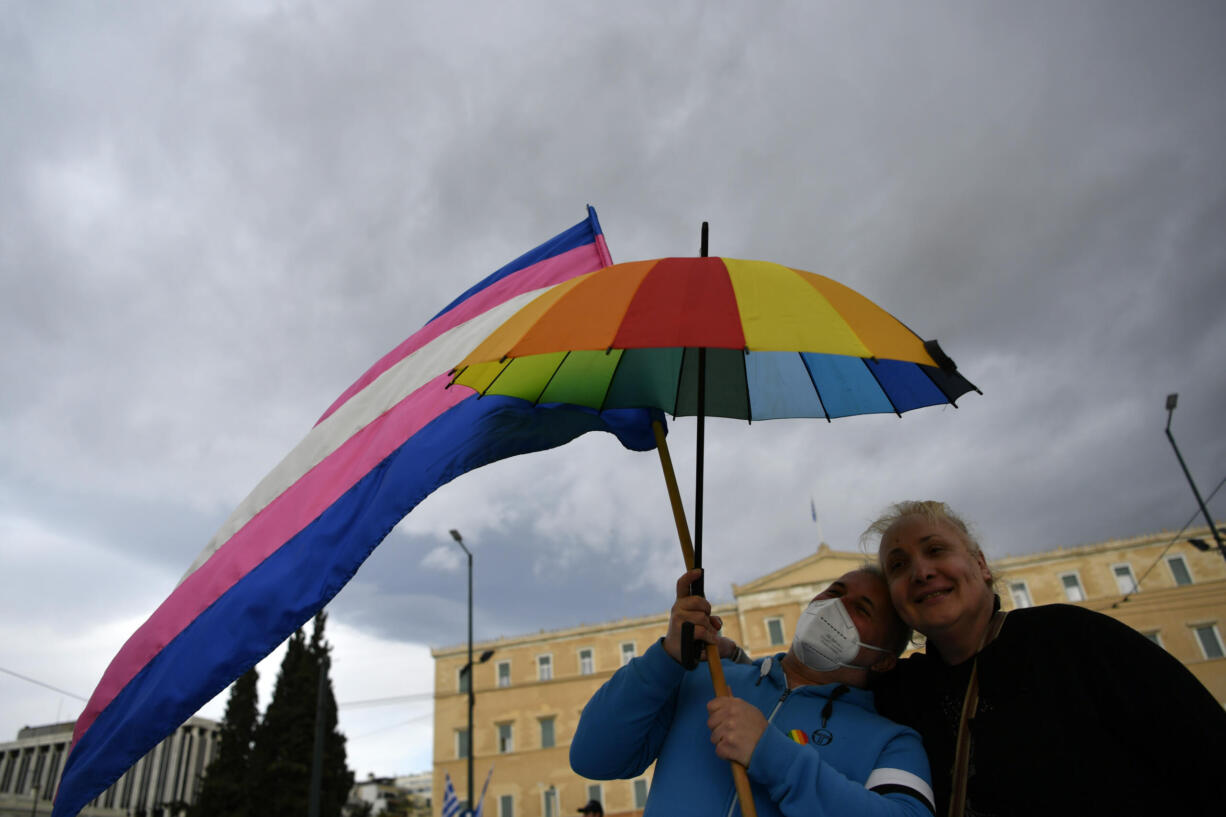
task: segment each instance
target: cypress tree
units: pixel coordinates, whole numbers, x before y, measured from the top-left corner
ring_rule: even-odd
[[[352,785],[352,774],[346,766],[345,739],[337,730],[336,704],[326,669],[330,648],[323,636],[327,616],[321,611],[315,618],[313,636],[308,644],[301,628],[290,637],[269,705],[257,732],[251,759],[252,781],[251,806],[254,817],[303,817],[308,814],[310,784],[314,751],[316,715],[321,670],[324,674],[323,716],[325,732],[320,817],[339,817]]]
[[[303,632],[299,629],[288,639],[286,652],[279,670],[272,697],[257,731],[251,762],[252,781],[251,802],[252,813],[258,817],[301,817],[307,813],[307,788],[309,783],[311,740],[315,691],[312,681],[314,674],[307,665],[308,659]]]
[[[312,664],[315,671],[316,699],[320,704],[319,713],[323,720],[323,747],[320,808],[319,817],[339,817],[348,799],[354,777],[347,765],[346,738],[338,729],[337,706],[330,678],[331,646],[323,639],[327,616],[322,610],[315,617],[312,637],[308,650],[313,659]],[[315,716],[309,722],[315,727]],[[322,673],[322,690],[319,687]]]
[[[253,667],[233,683],[220,729],[216,755],[208,767],[199,794],[188,811],[188,817],[247,817],[251,781],[249,772],[252,750],[258,722],[258,671]]]

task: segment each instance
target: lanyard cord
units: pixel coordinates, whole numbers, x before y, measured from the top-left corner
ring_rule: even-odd
[[[970,722],[974,717],[979,701],[977,667],[979,653],[985,646],[993,641],[999,633],[1006,614],[1004,610],[996,610],[974,659],[964,698],[958,731],[956,736],[954,765],[951,771],[951,790],[948,817],[962,817],[965,809],[968,780],[968,771],[970,748]]]
[[[834,702],[844,694],[850,691],[848,685],[838,685],[832,692],[821,713],[821,728],[825,729],[828,721],[832,714]]]

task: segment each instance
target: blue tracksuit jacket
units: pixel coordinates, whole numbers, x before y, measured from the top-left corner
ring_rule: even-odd
[[[835,698],[823,727],[822,713],[838,685],[804,686],[788,690],[779,655],[746,665],[723,661],[725,675],[733,694],[759,707],[770,723],[751,756],[748,772],[759,816],[880,815],[930,817],[932,798],[928,762],[918,734],[877,714],[870,691],[852,688]],[[635,778],[657,760],[644,817],[740,814],[728,762],[718,758],[710,741],[706,703],[714,694],[706,666],[688,673],[657,643],[616,672],[586,705],[569,752],[573,771],[589,779]]]

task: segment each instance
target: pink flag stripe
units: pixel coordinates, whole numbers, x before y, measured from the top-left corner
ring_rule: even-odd
[[[74,729],[74,740],[78,739],[98,716],[144,666],[217,599],[328,508],[353,485],[425,425],[473,393],[471,389],[457,386],[445,388],[450,376],[443,374],[426,384],[374,422],[369,424],[262,510],[177,587],[120,650],[107,669]]]
[[[438,317],[416,332],[379,360],[353,384],[325,411],[319,422],[324,421],[355,394],[363,389],[398,362],[448,330],[465,322],[514,296],[529,290],[542,289],[574,276],[576,269],[589,270],[612,263],[602,235],[597,235],[595,244],[584,245],[544,260],[500,280],[472,296],[448,312]]]

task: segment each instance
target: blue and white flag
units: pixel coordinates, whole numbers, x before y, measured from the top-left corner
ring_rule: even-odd
[[[445,773],[445,782],[441,814],[444,817],[457,817],[460,813],[460,805],[451,779],[448,773]]]
[[[475,817],[482,817],[484,800],[492,774],[492,763],[484,783],[474,816]]]

